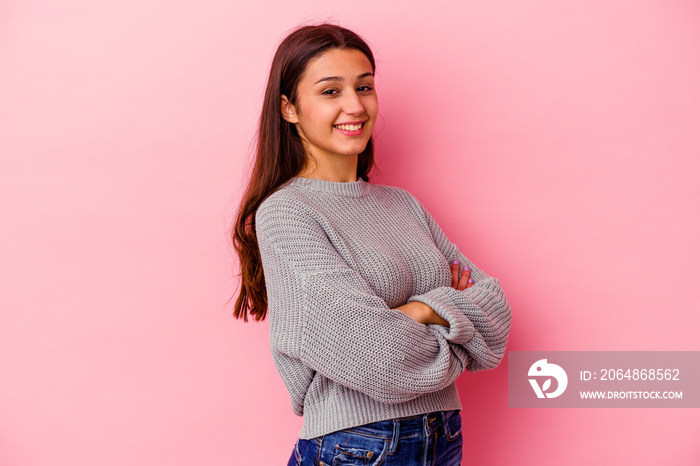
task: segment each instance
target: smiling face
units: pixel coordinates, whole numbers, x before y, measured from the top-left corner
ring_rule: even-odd
[[[319,165],[339,164],[339,160],[354,156],[356,164],[357,155],[364,151],[371,135],[378,112],[378,103],[374,85],[374,78],[371,63],[362,52],[354,49],[331,49],[309,62],[297,88],[297,96],[295,105],[291,104],[285,95],[281,100],[281,110],[283,118],[287,121],[294,124],[308,154],[314,158]]]

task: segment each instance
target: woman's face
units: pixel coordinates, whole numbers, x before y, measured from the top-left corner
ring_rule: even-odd
[[[378,112],[378,101],[374,86],[374,78],[370,61],[362,52],[354,49],[332,49],[310,61],[298,85],[296,106],[292,104],[282,95],[281,109],[283,118],[295,125],[308,153],[314,158],[330,161],[338,157],[356,156],[364,150],[369,140]]]

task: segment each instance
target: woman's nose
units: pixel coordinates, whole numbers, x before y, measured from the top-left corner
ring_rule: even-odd
[[[364,113],[364,106],[356,92],[346,93],[343,105],[343,111],[347,114],[352,115],[356,115]]]

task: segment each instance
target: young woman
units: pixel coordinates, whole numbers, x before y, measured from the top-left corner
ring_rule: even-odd
[[[271,347],[275,364],[289,391],[294,412],[305,419],[289,465],[459,465],[462,457],[460,402],[454,380],[465,370],[475,371],[497,367],[504,354],[510,327],[510,309],[499,283],[474,266],[444,234],[426,209],[406,190],[369,183],[368,176],[373,164],[372,130],[378,115],[378,101],[374,85],[375,61],[367,44],[357,34],[335,25],[323,24],[298,28],[281,43],[273,59],[260,122],[256,163],[237,217],[233,239],[241,264],[242,287],[233,314],[247,321],[248,314],[261,321],[269,309]]]

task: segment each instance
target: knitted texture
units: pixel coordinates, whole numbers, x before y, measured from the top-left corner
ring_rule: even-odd
[[[350,427],[383,420],[443,410],[462,409],[454,381],[464,370],[475,371],[497,367],[505,352],[512,313],[498,281],[478,269],[449,241],[433,218],[413,196],[403,189],[358,181],[345,183],[294,177],[261,203],[256,215],[256,229],[266,282],[272,357],[289,392],[294,412],[305,417],[300,438],[307,439]],[[450,327],[420,324],[394,308],[411,301],[422,301],[450,323]],[[450,262],[455,259],[470,267],[475,285],[461,292],[451,287]]]

